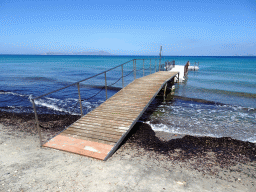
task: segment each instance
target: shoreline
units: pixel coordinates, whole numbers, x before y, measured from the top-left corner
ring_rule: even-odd
[[[162,132],[154,132],[148,124],[138,122],[134,127],[120,147],[107,161],[101,161],[84,156],[48,148],[40,148],[38,135],[34,127],[34,114],[19,114],[1,113],[0,118],[0,160],[1,164],[0,185],[0,191],[71,191],[87,190],[90,191],[144,191],[217,191],[254,191],[256,183],[256,144],[236,140],[229,138],[194,137],[193,136],[169,134]],[[49,138],[55,135],[69,123],[80,117],[69,115],[41,115],[43,125],[42,130],[42,134],[45,138]]]
[[[131,132],[127,136],[128,140],[134,137],[137,139],[136,142],[139,141],[141,142],[146,136],[150,141],[167,143],[171,141],[176,139],[183,140],[189,138],[194,141],[198,140],[202,140],[203,144],[210,142],[205,140],[210,140],[216,143],[210,147],[221,146],[221,143],[217,142],[235,143],[238,145],[243,145],[243,149],[250,150],[252,151],[256,161],[256,143],[250,143],[252,142],[238,140],[228,137],[219,137],[219,138],[207,136],[194,136],[182,134],[175,134],[167,132],[161,131],[154,131],[149,124],[145,123],[142,121],[138,121],[135,125]],[[34,114],[29,113],[29,114],[2,112],[0,114],[0,123],[5,126],[9,126],[13,131],[17,130],[18,131],[25,132],[32,135],[38,135],[36,127]],[[42,134],[46,134],[48,136],[53,136],[64,130],[68,126],[80,118],[80,116],[67,114],[68,115],[46,114],[38,114]],[[146,111],[142,118],[142,119],[146,119],[150,113],[152,109],[150,111]],[[143,133],[140,133],[141,129],[144,129]],[[252,149],[249,149],[248,146],[252,146]],[[150,143],[144,143],[147,145],[151,144]],[[143,139],[137,137],[141,136]],[[139,136],[137,136],[137,131],[138,133]]]
[[[135,125],[123,143],[124,144],[127,142],[142,148],[147,149],[154,149],[155,152],[158,152],[160,148],[167,152],[172,150],[176,148],[183,148],[184,150],[188,150],[193,153],[199,153],[200,150],[205,151],[209,150],[210,151],[222,152],[226,154],[226,155],[230,153],[229,150],[233,150],[231,154],[236,155],[242,154],[248,158],[252,161],[256,161],[256,143],[250,143],[252,142],[238,140],[228,137],[222,137],[218,138],[206,136],[195,136],[180,134],[174,134],[166,132],[160,131],[156,131],[152,130],[151,126],[140,121],[135,124]],[[41,131],[45,141],[51,138],[57,134],[62,131],[68,126],[80,118],[80,116],[68,115],[43,114],[39,115]],[[10,131],[18,131],[35,136],[38,136],[37,130],[35,125],[35,121],[34,114],[18,114],[5,112],[0,114],[0,123],[5,126],[9,127]],[[143,117],[147,116],[147,114]]]
[[[12,124],[8,119],[0,118],[0,160],[1,164],[0,191],[73,191],[85,190],[92,191],[170,191],[254,191],[256,183],[256,154],[255,149],[256,145],[227,138],[218,139],[206,137],[199,138],[190,136],[170,135],[167,138],[165,133],[157,132],[156,134],[147,124],[141,123],[137,123],[129,136],[116,152],[106,162],[93,159],[88,157],[48,148],[39,148],[39,141],[37,133],[30,132],[28,127],[25,131],[24,128],[25,123],[29,124],[29,118],[25,120],[15,117],[13,121],[16,125]],[[242,150],[235,150],[238,144],[244,149]],[[48,133],[47,129],[41,129],[44,134]],[[219,150],[214,150],[220,143]]]

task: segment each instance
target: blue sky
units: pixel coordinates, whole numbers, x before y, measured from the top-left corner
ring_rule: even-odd
[[[226,56],[256,54],[256,0],[120,0],[116,1],[110,0],[35,0],[0,0],[0,54],[39,54],[47,52],[72,52],[95,51],[103,50],[118,55],[158,55],[160,45],[163,45],[163,55],[177,55],[210,56],[215,55]]]

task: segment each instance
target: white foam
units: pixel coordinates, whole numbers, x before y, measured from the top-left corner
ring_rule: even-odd
[[[28,97],[31,103],[32,103],[32,100],[33,96],[32,95],[28,95],[30,96]]]
[[[238,113],[241,118],[248,117],[248,114],[239,112],[240,113]]]
[[[26,97],[29,95],[25,95],[12,92],[0,92],[0,94],[5,95],[13,95],[22,97]]]
[[[39,99],[35,100],[35,104],[39,106],[46,107],[49,109],[55,110],[56,111],[68,113],[74,115],[78,115],[81,113],[76,113],[71,111],[75,109],[77,110],[75,111],[79,111],[78,103],[78,99],[70,98],[62,99],[47,97],[46,97]],[[83,110],[84,109],[88,111],[86,112],[88,112],[97,107],[102,102],[100,101],[92,103],[88,101],[82,101]],[[32,95],[30,95],[29,98],[32,103]]]
[[[151,124],[150,121],[148,121],[144,123],[146,123],[151,126],[152,130],[157,131],[168,132],[166,133],[177,134],[188,135],[202,137],[206,136],[218,138],[225,137],[231,137],[234,139],[238,139],[243,141],[247,141],[252,143],[256,143],[256,134],[252,135],[247,135],[250,133],[245,133],[232,134],[229,129],[223,130],[221,133],[219,132],[220,126],[215,124],[211,128],[199,126],[201,130],[202,128],[206,131],[203,131],[202,133],[197,130],[189,130],[190,124],[186,124],[187,128],[183,127],[184,126],[180,127],[178,122],[175,123],[177,124],[162,124],[164,123],[156,124]],[[198,123],[193,123],[193,125],[197,124]]]
[[[248,111],[255,110],[255,108],[250,108],[249,106]]]
[[[256,143],[256,136],[248,138],[244,141],[252,142],[250,143]]]
[[[41,106],[46,107],[50,109],[52,109],[56,111],[64,112],[74,115],[80,115],[77,113],[71,112],[63,108],[58,107],[57,105],[48,103],[44,101],[41,99],[37,100],[35,100],[35,104]]]
[[[180,127],[175,127],[177,128],[171,127],[166,126],[168,125],[160,124],[151,124],[147,122],[147,124],[149,124],[154,131],[160,131],[169,133],[174,134],[188,135],[195,136],[202,136],[200,137],[204,136],[215,137],[217,138],[224,137],[219,135],[209,133],[205,134],[203,134],[191,132],[187,130],[181,130]]]

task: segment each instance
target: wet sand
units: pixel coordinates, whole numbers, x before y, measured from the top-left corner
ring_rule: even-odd
[[[114,155],[105,162],[83,156],[47,148],[40,148],[38,136],[35,127],[34,114],[14,114],[1,112],[0,117],[0,191],[120,191],[256,191],[256,144],[236,140],[229,138],[196,137],[183,135],[175,135],[162,132],[155,133],[148,124],[141,123],[137,123],[128,137]],[[65,127],[76,120],[79,116],[63,115],[41,115],[40,118],[44,141],[51,138]]]

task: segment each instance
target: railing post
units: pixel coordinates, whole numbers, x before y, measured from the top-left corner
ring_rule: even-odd
[[[135,73],[134,67],[135,69],[134,63],[134,59],[133,61],[133,72]]]
[[[134,61],[134,81],[136,78],[136,58]]]
[[[167,84],[166,82],[164,89],[164,93],[163,97],[164,103],[166,100],[166,94]]]
[[[38,119],[38,117],[35,105],[34,100],[33,98],[32,101],[32,102],[35,115],[36,125],[37,123],[37,128],[39,136],[40,143],[40,147],[42,147],[42,143],[41,130]]]
[[[124,83],[123,70],[123,65],[121,66],[122,74],[122,86],[124,89]]]
[[[155,72],[157,71],[156,68],[157,70],[156,58],[155,60]]]
[[[105,85],[106,97],[106,101],[108,99],[107,90],[107,81],[106,72],[104,73],[105,75]]]
[[[143,60],[143,78],[144,76],[144,58]]]
[[[150,60],[150,75],[151,73],[151,58]]]
[[[160,46],[160,52],[159,57],[160,55],[159,64],[159,70],[160,72],[161,59],[162,46]]]
[[[83,115],[83,111],[81,99],[80,88],[79,83],[77,83],[78,93],[80,106],[81,118]]]

